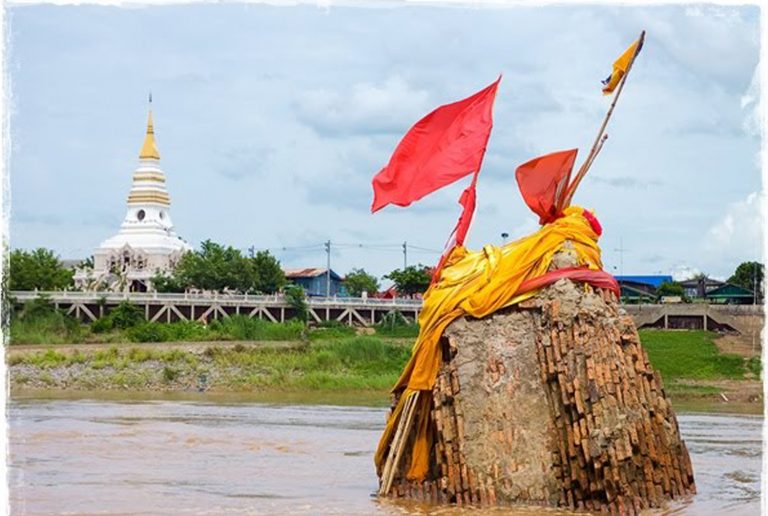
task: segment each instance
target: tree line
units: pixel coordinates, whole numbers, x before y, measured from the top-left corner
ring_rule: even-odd
[[[260,251],[251,257],[246,256],[238,249],[207,240],[201,244],[200,249],[185,254],[172,272],[154,275],[152,282],[157,292],[183,292],[190,289],[213,291],[233,290],[245,293],[261,293],[270,294],[282,291],[289,284],[278,259],[266,251]],[[13,250],[9,256],[6,283],[10,290],[61,290],[73,287],[73,270],[65,266],[53,251],[43,248],[32,250]],[[420,264],[393,270],[381,278],[392,281],[398,296],[413,296],[425,292],[431,281],[431,268]],[[764,264],[750,261],[741,263],[726,282],[751,290],[757,285],[758,303],[763,300]],[[380,291],[381,284],[378,278],[361,268],[354,268],[343,279],[349,296],[360,297],[364,291],[371,295]],[[683,288],[676,282],[663,282],[656,291],[657,296],[684,296]],[[80,265],[93,268],[93,260],[89,257]]]
[[[191,289],[210,291],[232,290],[245,293],[271,294],[282,291],[289,283],[278,259],[266,251],[260,251],[251,257],[245,255],[238,249],[207,240],[201,244],[199,249],[184,254],[173,271],[156,273],[152,280],[152,286],[159,292],[184,292]],[[31,251],[18,249],[10,252],[7,280],[8,290],[61,290],[73,288],[74,269],[65,266],[57,255],[49,249],[39,248]],[[382,277],[393,281],[398,296],[411,296],[425,292],[431,280],[431,268],[420,264],[393,271]],[[345,276],[344,283],[349,296],[359,297],[365,292],[373,296],[381,287],[380,279],[361,268],[354,268]],[[80,263],[80,267],[93,268],[93,259],[89,258]]]

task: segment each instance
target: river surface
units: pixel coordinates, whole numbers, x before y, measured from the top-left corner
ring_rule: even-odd
[[[477,514],[490,512],[380,501],[371,496],[378,484],[371,459],[385,420],[385,408],[323,405],[291,405],[271,403],[171,400],[130,401],[122,400],[12,399],[8,408],[10,449],[8,474],[12,513],[33,515],[74,514],[124,515],[137,513],[186,515],[253,514]],[[692,499],[652,514],[737,515],[760,514],[760,493],[762,416],[685,413],[678,415],[681,431],[690,451],[699,493]],[[492,511],[496,514],[542,514],[539,508]],[[546,514],[566,514],[548,510]]]

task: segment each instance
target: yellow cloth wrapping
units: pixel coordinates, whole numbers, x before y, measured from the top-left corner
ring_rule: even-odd
[[[481,318],[533,296],[536,290],[518,296],[517,291],[524,281],[538,277],[547,272],[553,256],[567,241],[571,241],[579,259],[579,265],[601,271],[600,249],[597,245],[597,235],[583,214],[583,208],[573,206],[566,209],[563,217],[547,224],[531,235],[512,242],[500,248],[487,244],[481,251],[473,252],[459,246],[454,249],[443,267],[438,280],[425,292],[423,307],[419,318],[420,332],[412,351],[412,355],[392,392],[405,391],[389,418],[376,452],[375,461],[380,472],[402,412],[402,406],[407,396],[416,391],[431,391],[441,363],[440,339],[445,329],[453,320],[465,315]],[[417,433],[407,478],[420,480],[427,476],[431,434],[428,424],[431,396],[422,395],[417,408]]]

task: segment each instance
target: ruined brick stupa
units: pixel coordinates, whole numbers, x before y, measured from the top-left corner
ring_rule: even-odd
[[[695,492],[691,462],[658,373],[650,366],[631,318],[619,308],[614,290],[562,278],[523,301],[482,318],[463,316],[450,323],[439,341],[440,365],[432,391],[418,391],[418,398],[412,405],[413,421],[400,438],[383,439],[379,464],[382,494],[443,503],[490,505],[535,504],[631,514]],[[575,254],[567,251],[556,254],[553,266],[575,266]],[[426,468],[420,467],[415,442],[426,437]],[[395,462],[393,453],[396,442],[401,444],[399,460]],[[406,390],[396,392],[395,410]]]
[[[437,109],[408,132],[387,166],[374,178],[374,211],[390,203],[406,205],[452,180],[446,171],[474,170],[473,182],[460,198],[464,211],[427,293],[419,320],[420,332],[411,358],[393,390],[393,406],[375,456],[380,496],[412,498],[441,503],[492,505],[541,505],[632,514],[696,492],[690,459],[658,373],[650,365],[632,321],[618,306],[619,287],[613,277],[603,271],[597,242],[602,230],[593,212],[570,204],[574,193],[605,141],[603,133],[615,100],[582,167],[571,181],[576,149],[541,156],[518,167],[515,176],[526,204],[540,217],[541,228],[533,234],[501,247],[488,245],[475,253],[462,246],[475,207],[475,184],[491,126],[491,109],[498,82],[467,99]],[[644,38],[644,34],[617,61],[604,91],[619,94]]]

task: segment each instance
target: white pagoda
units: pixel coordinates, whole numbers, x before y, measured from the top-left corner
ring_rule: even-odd
[[[170,212],[170,199],[166,186],[165,176],[159,165],[160,156],[156,145],[150,104],[146,134],[139,158],[139,164],[133,175],[132,185],[127,202],[127,212],[118,233],[102,242],[93,255],[93,268],[84,268],[77,271],[74,278],[76,287],[88,290],[141,291],[152,290],[151,278],[160,273],[166,273],[173,269],[183,254],[191,250],[191,246],[174,233]]]

